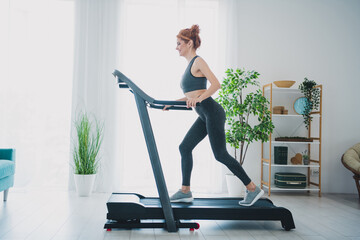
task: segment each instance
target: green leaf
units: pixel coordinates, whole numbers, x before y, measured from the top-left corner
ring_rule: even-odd
[[[87,113],[85,112],[80,112],[77,117],[74,123],[77,135],[77,139],[74,143],[73,149],[74,171],[77,174],[93,174],[97,172],[99,162],[98,155],[103,138],[103,124],[97,121],[98,120],[91,121]],[[95,129],[93,129],[93,125],[95,122]]]

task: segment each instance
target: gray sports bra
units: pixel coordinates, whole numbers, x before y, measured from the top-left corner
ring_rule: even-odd
[[[183,75],[182,78],[180,85],[184,93],[185,93],[196,90],[205,89],[207,88],[207,81],[206,77],[197,77],[193,76],[191,72],[191,68],[195,60],[198,56],[195,56],[190,62]]]

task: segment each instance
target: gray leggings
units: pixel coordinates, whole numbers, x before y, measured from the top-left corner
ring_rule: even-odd
[[[199,116],[186,135],[179,147],[181,156],[182,172],[182,176],[183,180],[182,185],[186,186],[190,186],[191,173],[193,166],[193,162],[192,151],[196,146],[200,142],[208,135],[209,135],[210,144],[216,160],[227,166],[229,170],[243,182],[245,186],[249,184],[251,180],[237,160],[234,159],[227,151],[226,146],[225,131],[224,127],[226,118],[224,110],[220,104],[216,102],[213,98],[209,97],[201,102],[200,106],[196,107],[195,110]]]

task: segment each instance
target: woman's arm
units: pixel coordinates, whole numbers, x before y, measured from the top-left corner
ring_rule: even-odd
[[[202,94],[197,98],[201,101],[202,101],[213,95],[215,92],[221,88],[221,84],[220,83],[207,64],[202,58],[199,58],[198,61],[199,70],[207,79],[210,83],[211,84],[209,88]]]
[[[196,103],[204,100],[211,96],[219,89],[220,89],[221,85],[220,83],[207,64],[202,58],[198,58],[196,62],[196,71],[200,71],[207,79],[210,83],[210,87],[197,98],[191,99],[188,100],[188,106],[192,107],[196,106]]]

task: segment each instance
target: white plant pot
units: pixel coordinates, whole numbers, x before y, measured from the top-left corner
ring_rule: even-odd
[[[75,183],[76,189],[77,192],[80,197],[86,197],[91,195],[93,188],[95,180],[96,174],[90,174],[86,175],[74,174]]]
[[[226,174],[226,179],[229,196],[234,197],[244,196],[245,190],[246,187],[244,185],[238,177],[232,174]]]

